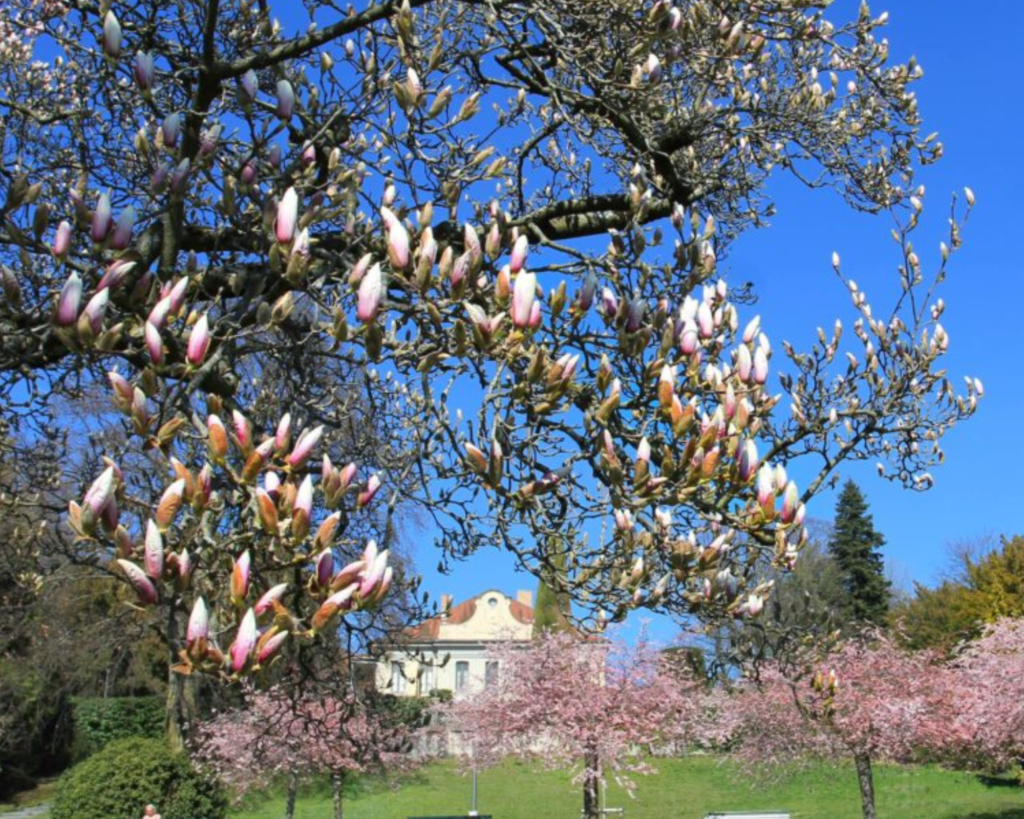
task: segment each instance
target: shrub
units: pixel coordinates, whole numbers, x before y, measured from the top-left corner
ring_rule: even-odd
[[[129,738],[114,741],[88,759],[79,764],[60,777],[50,819],[140,819],[147,802],[156,805],[164,819],[224,819],[228,802],[220,786],[193,768],[185,754],[171,751],[161,739]]]
[[[99,751],[112,741],[130,737],[160,738],[164,735],[165,705],[164,698],[155,696],[142,697],[75,698],[73,707],[74,721],[74,760],[79,761]]]

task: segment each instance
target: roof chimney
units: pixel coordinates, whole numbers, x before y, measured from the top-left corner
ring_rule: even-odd
[[[442,619],[446,619],[449,616],[452,605],[453,599],[452,595],[448,594],[441,594],[440,607],[441,610],[439,615]]]
[[[525,606],[532,609],[533,605],[533,595],[531,591],[525,590],[517,590],[517,600]]]

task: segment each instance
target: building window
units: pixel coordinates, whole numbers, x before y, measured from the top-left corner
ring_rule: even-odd
[[[488,599],[488,604],[491,609],[496,608],[496,607],[498,603],[498,599],[496,597],[492,597]]]
[[[469,665],[468,661],[459,661],[456,663],[455,676],[455,691],[461,693],[468,690],[469,676]]]
[[[498,682],[499,668],[498,661],[491,660],[493,661],[487,661],[485,668],[485,687],[490,688],[496,686]]]
[[[436,687],[433,664],[425,663],[421,665],[420,686],[420,691],[421,695],[429,695]]]
[[[393,661],[391,664],[391,692],[397,694],[405,693],[405,676],[402,662]]]

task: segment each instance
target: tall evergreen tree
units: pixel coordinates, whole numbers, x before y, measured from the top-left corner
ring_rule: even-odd
[[[534,613],[533,633],[535,637],[548,632],[569,632],[574,631],[568,619],[571,604],[567,594],[554,588],[541,576],[538,581]],[[557,548],[552,538],[551,543],[552,564],[556,571],[564,570],[565,561],[564,548]]]
[[[882,534],[875,530],[866,499],[857,484],[849,479],[843,487],[837,503],[833,532],[829,542],[829,550],[836,562],[845,594],[843,605],[844,620],[854,626],[871,625],[884,627],[887,617],[891,585],[884,575],[883,557],[879,549],[886,543]]]

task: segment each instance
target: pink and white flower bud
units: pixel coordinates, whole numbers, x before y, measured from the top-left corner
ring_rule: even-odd
[[[746,326],[743,333],[742,340],[744,344],[750,344],[757,338],[760,333],[760,316],[758,315],[751,319]]]
[[[143,51],[139,51],[136,55],[133,67],[133,72],[136,83],[141,91],[146,94],[152,90],[155,78],[155,64],[152,55]]]
[[[250,578],[250,555],[248,551],[244,551],[242,555],[237,558],[233,566],[230,588],[230,594],[232,602],[236,605],[240,605],[246,597],[248,593]]]
[[[512,273],[517,274],[523,269],[526,261],[529,249],[529,241],[526,235],[520,235],[515,242],[511,254],[509,265]]]
[[[59,260],[65,259],[70,249],[72,234],[72,225],[65,220],[60,222],[56,230],[52,250],[53,256]]]
[[[378,313],[382,299],[384,290],[382,269],[379,264],[374,264],[362,278],[360,282],[357,297],[357,318],[364,323],[373,323]]]
[[[768,375],[768,361],[766,352],[764,346],[759,346],[755,352],[753,361],[752,376],[755,383],[762,385],[766,383]]]
[[[209,634],[209,617],[207,607],[203,598],[199,596],[194,603],[189,619],[186,632],[186,642],[188,646],[192,646],[197,640],[208,640]]]
[[[121,53],[122,33],[120,24],[116,16],[113,11],[108,11],[104,19],[103,28],[102,44],[104,53],[107,58],[113,60],[117,59]]]
[[[330,587],[331,581],[334,575],[334,557],[331,548],[326,548],[315,558],[315,574],[317,587],[321,589],[326,589]]]
[[[521,329],[529,328],[536,297],[537,279],[535,274],[523,271],[516,278],[513,293],[511,315],[514,326]]]
[[[103,320],[109,301],[109,290],[105,288],[96,293],[87,304],[82,313],[82,317],[88,321],[91,330],[93,334],[99,334],[102,329]]]
[[[648,440],[645,435],[640,441],[637,448],[637,460],[644,462],[649,464],[651,455],[651,448]]]
[[[98,244],[104,242],[110,230],[112,222],[112,212],[110,200],[108,194],[104,193],[97,198],[97,204],[92,216],[90,233],[92,241]]]
[[[144,563],[146,574],[157,581],[163,575],[164,563],[164,548],[163,539],[157,524],[152,520],[148,520],[144,542]]]
[[[113,496],[117,485],[115,467],[107,467],[91,485],[83,499],[83,504],[97,519],[101,514],[104,508]]]
[[[164,352],[162,338],[159,329],[151,321],[147,321],[144,330],[145,340],[150,359],[153,364],[158,365],[162,364],[164,359]]]
[[[187,347],[187,361],[194,366],[199,366],[204,360],[210,345],[211,339],[208,322],[208,313],[204,313],[195,324],[190,335]]]
[[[156,603],[158,598],[157,588],[142,569],[130,561],[122,559],[117,559],[117,563],[125,573],[126,577],[138,596],[140,602],[144,605],[152,605]]]
[[[111,262],[97,286],[97,290],[108,288],[113,290],[120,286],[128,274],[134,270],[137,265],[136,262],[123,259],[118,259]]]
[[[236,638],[230,649],[232,670],[237,673],[243,670],[257,642],[257,625],[254,611],[250,608],[246,613],[239,628]]]
[[[759,468],[757,475],[757,497],[758,503],[762,508],[766,508],[774,503],[775,489],[773,471],[769,465],[766,463]]]
[[[396,270],[403,271],[408,269],[411,260],[410,239],[408,232],[404,224],[398,218],[392,218],[388,230],[387,253],[392,267]],[[381,208],[382,215],[386,209],[386,208]]]
[[[253,444],[251,426],[249,420],[237,410],[232,411],[232,418],[235,435],[240,447],[244,450],[249,450]]]
[[[794,521],[800,502],[799,493],[796,485],[794,481],[790,480],[786,485],[781,512],[781,516],[782,522],[788,524]]]
[[[238,90],[239,101],[245,106],[249,105],[256,100],[259,88],[258,76],[254,69],[250,69],[239,79]]]
[[[751,480],[758,470],[759,462],[755,440],[747,439],[742,448],[739,461],[738,471],[740,480],[745,483]]]
[[[736,353],[736,372],[741,381],[748,383],[751,379],[753,368],[753,361],[748,347],[744,344],[738,347]]]
[[[700,343],[698,329],[696,323],[691,319],[685,319],[683,323],[683,328],[680,337],[680,351],[685,355],[691,355],[697,351],[700,347]]]
[[[290,634],[286,631],[278,631],[267,639],[265,639],[259,647],[256,660],[258,664],[265,664],[270,658],[274,656],[280,647]]]
[[[176,147],[181,129],[181,118],[179,112],[173,112],[165,117],[161,125],[161,133],[165,147],[172,149]]]
[[[290,413],[286,413],[280,420],[275,431],[275,449],[281,452],[288,448],[291,440],[291,417]]]
[[[319,443],[323,433],[323,426],[319,426],[311,430],[304,430],[299,437],[292,452],[287,459],[288,464],[293,468],[298,468],[307,460],[315,446]]]
[[[357,497],[357,508],[362,509],[371,503],[374,497],[381,487],[381,481],[379,475],[375,474],[368,479],[366,487],[361,491]]]
[[[297,221],[298,203],[298,197],[294,187],[289,187],[282,197],[278,205],[275,223],[275,234],[277,241],[281,244],[290,244],[294,238]]]
[[[285,123],[292,118],[294,112],[296,100],[294,90],[291,84],[288,80],[282,79],[277,84],[277,106],[274,114]]]
[[[288,583],[282,583],[272,587],[260,597],[254,608],[256,614],[261,615],[273,609],[273,604],[281,599],[288,587]]]

